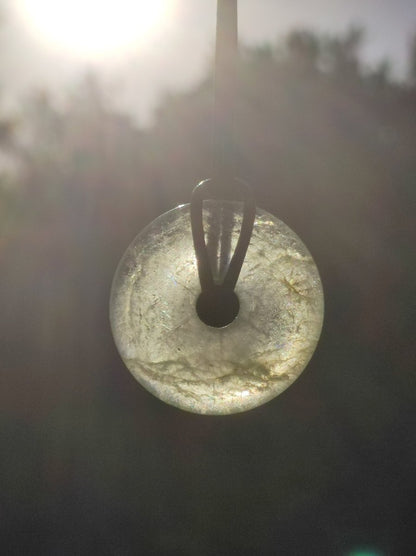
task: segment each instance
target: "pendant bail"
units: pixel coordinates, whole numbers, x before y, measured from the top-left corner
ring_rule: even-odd
[[[218,287],[229,290],[234,290],[239,276],[250,241],[254,223],[256,207],[253,193],[251,187],[241,179],[235,178],[225,187],[216,179],[208,179],[201,182],[193,189],[191,200],[191,226],[201,288],[203,292]],[[226,270],[222,283],[216,284],[214,280],[214,274],[210,263],[208,250],[205,240],[203,224],[203,200],[243,201],[243,218],[240,233],[236,247]]]

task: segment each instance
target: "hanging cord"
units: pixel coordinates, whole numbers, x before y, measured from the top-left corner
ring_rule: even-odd
[[[214,178],[200,183],[193,191],[191,201],[191,225],[201,287],[201,294],[197,304],[197,312],[203,321],[213,326],[224,326],[233,320],[238,312],[239,306],[238,298],[233,291],[238,279],[250,240],[255,216],[255,203],[251,188],[241,180],[235,178],[235,161],[233,135],[233,115],[237,89],[236,84],[236,69],[238,50],[237,11],[237,0],[217,0],[217,29],[215,67],[214,143]],[[229,210],[222,209],[221,230],[208,231],[208,246],[205,241],[203,225],[203,200],[212,200],[235,201],[243,201],[243,218],[240,234],[233,256],[230,258],[229,252],[231,247],[231,232],[233,225],[233,217]],[[219,270],[218,274],[222,277],[222,282],[218,284],[214,278],[211,253],[216,254],[220,242]]]
[[[236,69],[238,54],[238,25],[237,0],[217,0],[217,19],[215,65],[215,94],[214,117],[214,175],[220,181],[224,181],[225,188],[228,180],[232,179],[235,174],[235,157],[233,137],[234,117],[234,106],[237,91],[236,80]]]
[[[194,246],[197,258],[199,276],[202,291],[213,289],[215,286],[233,290],[237,282],[250,240],[255,216],[255,203],[251,188],[242,180],[234,179],[231,187],[227,188],[226,192],[218,189],[218,183],[214,180],[206,180],[200,183],[193,191],[191,205],[191,223]],[[203,201],[218,198],[223,200],[242,201],[244,205],[243,219],[237,245],[221,284],[216,284],[210,262],[207,246],[205,242],[202,215]]]

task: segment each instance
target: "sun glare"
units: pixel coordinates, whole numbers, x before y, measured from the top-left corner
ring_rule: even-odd
[[[50,0],[23,0],[20,8],[31,30],[45,42],[49,43],[53,47],[68,51],[82,57],[99,57],[116,53],[131,48],[147,39],[157,25],[162,23],[166,19],[169,5],[172,0],[72,0],[68,1]]]

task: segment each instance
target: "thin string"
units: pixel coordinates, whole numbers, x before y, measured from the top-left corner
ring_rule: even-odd
[[[217,0],[217,27],[215,69],[214,143],[214,178],[200,183],[193,191],[191,202],[191,224],[198,269],[202,292],[213,291],[218,287],[232,291],[236,284],[251,236],[255,214],[255,203],[251,188],[243,182],[235,178],[235,160],[233,134],[233,115],[237,89],[236,82],[236,70],[238,50],[238,33],[237,0]],[[203,199],[218,199],[244,202],[243,218],[240,234],[234,253],[231,257],[231,237],[234,224],[234,213],[222,207],[219,219],[208,211],[208,221],[207,244],[205,240],[203,226]],[[216,276],[221,278],[220,283],[216,283]]]
[[[237,89],[236,82],[236,65],[238,53],[238,27],[237,0],[218,0],[217,7],[216,49],[215,60],[215,95],[214,118],[214,177],[221,182],[226,182],[235,176],[235,159],[233,133],[234,107]]]
[[[215,78],[213,147],[213,175],[222,190],[227,190],[231,181],[235,175],[234,129],[234,105],[237,91],[236,80],[236,61],[238,53],[238,25],[237,0],[217,0],[217,18],[215,64]],[[231,255],[231,233],[234,223],[234,215],[222,206],[217,215],[211,214],[211,209],[207,208],[208,216],[208,229],[207,246],[212,266],[219,280],[223,278],[227,270]],[[209,221],[217,222],[213,227],[209,226]]]

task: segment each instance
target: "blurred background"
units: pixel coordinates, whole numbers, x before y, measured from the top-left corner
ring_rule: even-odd
[[[284,394],[262,407],[233,417],[206,417],[189,414],[157,401],[136,382],[123,365],[113,344],[108,319],[109,288],[119,259],[133,237],[157,215],[187,201],[196,182],[211,175],[212,157],[213,56],[216,2],[181,0],[53,3],[49,0],[2,1],[0,5],[0,439],[0,548],[2,554],[89,555],[322,555],[377,556],[414,554],[416,539],[415,231],[416,141],[416,3],[405,0],[330,1],[240,0],[240,93],[236,103],[238,173],[255,187],[258,205],[279,217],[301,236],[316,260],[325,288],[326,314],[321,341],[308,369]]]

